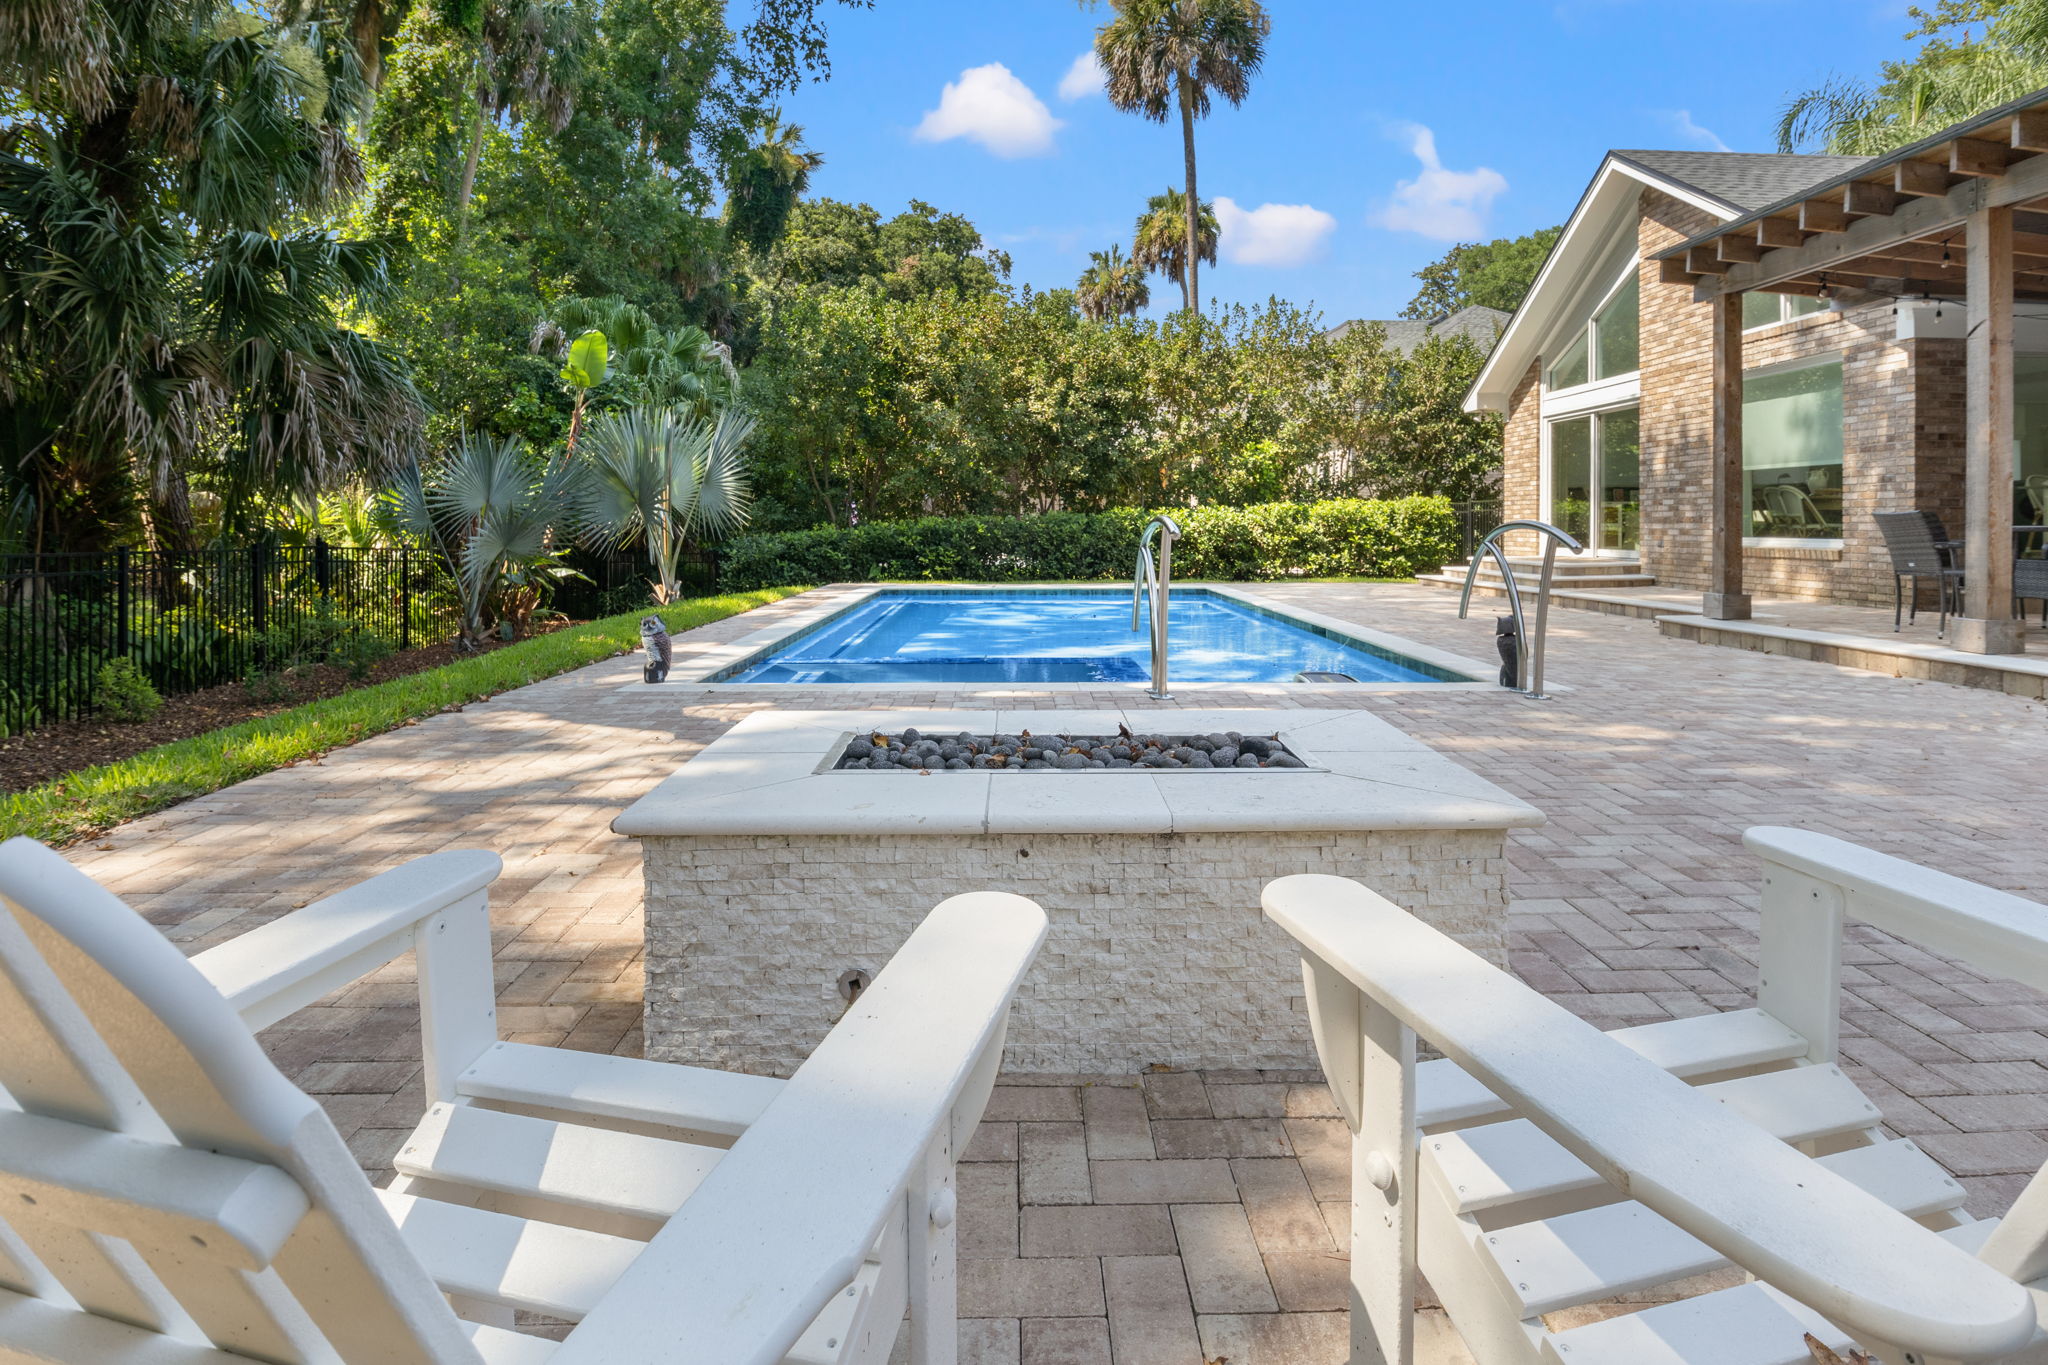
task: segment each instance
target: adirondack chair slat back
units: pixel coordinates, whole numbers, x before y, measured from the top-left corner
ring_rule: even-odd
[[[42,845],[18,838],[0,849],[0,1073],[0,1087],[20,1114],[1,1113],[0,1184],[0,1288],[60,1303],[56,1290],[100,1317],[273,1361],[475,1362],[479,1359],[450,1309],[376,1203],[367,1181],[324,1111],[278,1072],[234,1011],[177,949],[101,886]]]

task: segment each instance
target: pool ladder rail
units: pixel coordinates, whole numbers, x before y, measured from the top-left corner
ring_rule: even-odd
[[[1141,609],[1147,595],[1150,599],[1151,649],[1151,686],[1148,694],[1155,699],[1171,699],[1168,687],[1168,623],[1170,603],[1172,547],[1182,534],[1181,527],[1170,517],[1163,514],[1152,517],[1140,537],[1132,587],[1132,632],[1141,630]],[[1156,564],[1152,550],[1152,541],[1156,535],[1160,544]]]
[[[1501,574],[1511,609],[1515,647],[1515,680],[1511,688],[1534,700],[1548,699],[1543,689],[1544,644],[1555,555],[1560,543],[1576,555],[1583,554],[1584,546],[1568,533],[1549,523],[1531,520],[1516,520],[1503,524],[1488,534],[1470,557],[1459,613],[1460,620],[1467,617],[1472,591],[1482,559],[1490,553]],[[1530,530],[1544,536],[1544,551],[1538,583],[1534,630],[1532,635],[1526,620],[1515,573],[1498,541],[1503,535],[1514,530]]]

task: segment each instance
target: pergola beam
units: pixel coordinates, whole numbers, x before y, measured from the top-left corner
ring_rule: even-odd
[[[1921,197],[1902,203],[1892,215],[1866,217],[1846,225],[1844,230],[1767,252],[1762,262],[1731,265],[1718,279],[1700,281],[1696,286],[1700,298],[1764,288],[1780,280],[1814,276],[1823,271],[1843,269],[1859,257],[1889,245],[1905,242],[1960,225],[1981,208],[2014,206],[2048,195],[2048,155],[2015,162],[2003,177],[1967,179],[1938,197]]]

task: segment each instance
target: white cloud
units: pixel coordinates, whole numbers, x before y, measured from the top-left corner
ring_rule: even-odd
[[[1675,133],[1705,150],[1725,153],[1733,150],[1713,131],[1697,124],[1693,119],[1689,110],[1663,111],[1665,116]]]
[[[1058,86],[1058,95],[1062,100],[1072,102],[1102,92],[1105,82],[1105,72],[1095,51],[1091,48],[1076,57]]]
[[[1444,242],[1481,238],[1492,202],[1509,188],[1505,177],[1485,166],[1468,171],[1450,171],[1441,164],[1432,130],[1419,124],[1404,124],[1397,131],[1410,141],[1411,150],[1423,167],[1417,178],[1399,182],[1389,202],[1370,216],[1374,224],[1391,230],[1412,232]]]
[[[978,142],[995,155],[1007,158],[1045,155],[1054,150],[1053,134],[1064,125],[1028,87],[1000,62],[964,70],[957,81],[946,83],[937,108],[928,111],[913,134],[922,141],[942,141],[964,137]]]
[[[1335,216],[1306,204],[1296,205],[1268,203],[1247,211],[1229,197],[1219,196],[1213,202],[1220,233],[1219,249],[1224,258],[1239,264],[1275,266],[1299,266],[1318,255],[1326,237],[1338,226]]]

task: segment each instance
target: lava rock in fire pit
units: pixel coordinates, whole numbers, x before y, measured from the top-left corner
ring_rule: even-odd
[[[965,732],[939,737],[908,728],[897,734],[876,731],[854,736],[844,747],[835,765],[838,770],[928,773],[934,771],[1009,771],[1032,770],[1083,771],[1141,768],[1160,770],[1197,769],[1307,769],[1307,765],[1275,736],[1245,736],[1235,732],[1200,735],[1145,734],[1032,736],[1029,732],[978,736]]]

